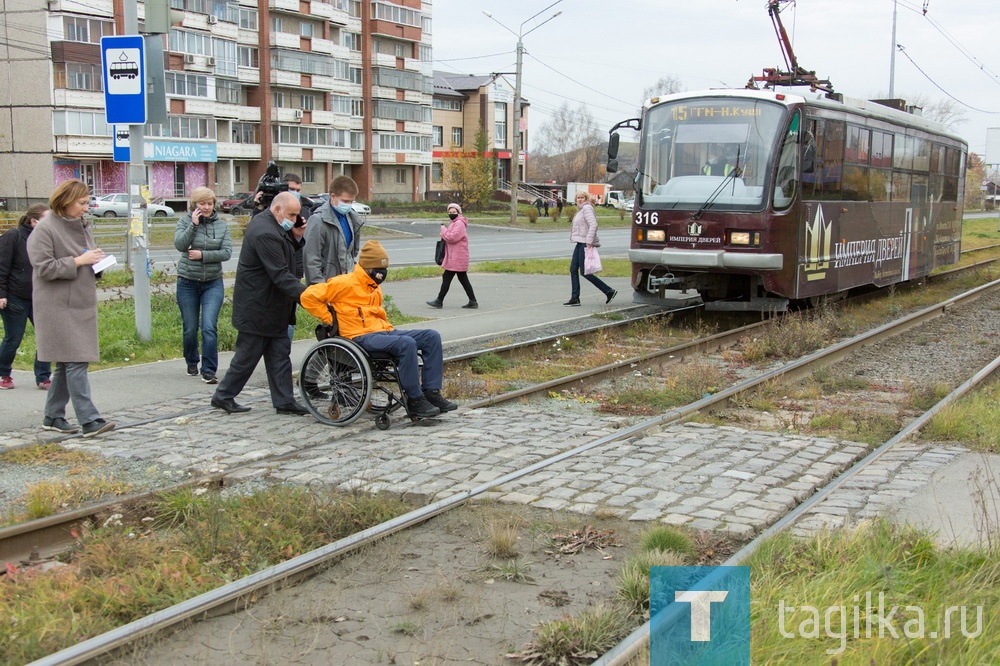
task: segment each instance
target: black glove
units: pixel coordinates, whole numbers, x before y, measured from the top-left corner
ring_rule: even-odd
[[[320,323],[322,324],[317,325],[315,329],[315,334],[318,341],[321,341],[335,337],[338,332],[337,326],[334,324],[329,325]]]

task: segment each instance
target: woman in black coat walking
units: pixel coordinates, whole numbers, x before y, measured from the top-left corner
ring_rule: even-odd
[[[0,348],[0,389],[13,389],[12,368],[14,358],[23,338],[27,321],[34,323],[32,300],[32,271],[27,252],[27,240],[37,222],[50,210],[46,204],[33,204],[20,219],[18,226],[0,236],[0,313],[4,326],[4,336]],[[35,384],[39,389],[46,390],[50,387],[51,363],[38,361],[36,353],[34,364]]]

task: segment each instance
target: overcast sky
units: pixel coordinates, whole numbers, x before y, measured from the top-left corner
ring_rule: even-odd
[[[516,32],[523,35],[559,10],[563,13],[524,37],[522,95],[531,103],[530,118],[534,132],[564,100],[574,107],[585,101],[602,130],[637,113],[643,90],[663,76],[675,76],[686,90],[744,86],[751,75],[759,75],[764,67],[784,67],[781,51],[763,0],[563,0],[531,21],[527,20],[556,0],[433,0],[433,45],[436,70],[480,74],[515,71]],[[993,0],[898,0],[896,38],[913,62],[896,51],[894,96],[908,98],[922,95],[933,102],[952,96],[967,115],[966,121],[952,128],[969,142],[970,151],[985,154],[987,127],[1000,127],[1000,53],[996,48],[1000,19],[1000,2]],[[836,91],[856,98],[888,95],[894,0],[798,0],[780,13],[801,66],[831,80]],[[483,14],[484,9],[509,28],[511,33]]]

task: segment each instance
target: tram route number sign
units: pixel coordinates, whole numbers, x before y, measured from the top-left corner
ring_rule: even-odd
[[[102,68],[106,111],[106,122],[110,125],[141,125],[146,123],[147,113],[145,45],[142,36],[134,35],[122,35],[101,37]]]

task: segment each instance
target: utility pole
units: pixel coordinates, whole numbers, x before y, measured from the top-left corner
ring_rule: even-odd
[[[522,148],[521,143],[521,104],[523,48],[523,37],[560,15],[561,10],[524,33],[524,25],[564,0],[557,0],[521,23],[518,32],[515,32],[497,19],[490,12],[482,11],[486,16],[517,37],[516,54],[515,88],[513,116],[513,136],[512,165],[510,178],[511,186],[511,223],[517,223],[517,210],[520,157]]]
[[[894,83],[895,61],[895,55],[897,47],[896,42],[897,8],[897,4],[898,0],[894,0],[893,5],[892,36],[889,86],[888,95],[889,99],[894,99]]]

